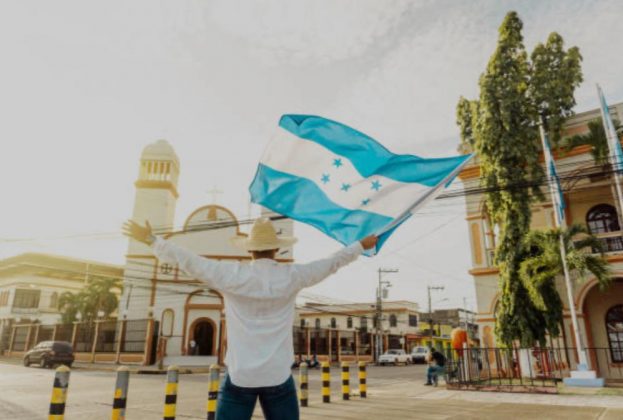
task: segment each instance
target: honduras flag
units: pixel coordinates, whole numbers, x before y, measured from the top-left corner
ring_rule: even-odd
[[[556,211],[556,217],[557,227],[563,227],[565,224],[565,211],[566,205],[561,186],[559,177],[557,173],[547,134],[543,127],[543,123],[540,124],[540,132],[543,144],[544,159],[549,181],[551,195],[552,195],[553,206]]]
[[[614,168],[619,171],[623,170],[623,151],[617,134],[602,90],[598,84],[597,86],[598,96],[599,96],[602,119],[608,143],[610,154],[614,159]]]
[[[419,207],[432,198],[453,180],[472,155],[466,155],[447,158],[427,159],[412,155],[401,155],[393,154],[372,138],[346,125],[317,116],[299,115],[285,115],[280,119],[278,131],[263,154],[250,189],[252,201],[280,214],[315,227],[343,244],[348,245],[371,234],[379,235],[378,251],[389,235]]]

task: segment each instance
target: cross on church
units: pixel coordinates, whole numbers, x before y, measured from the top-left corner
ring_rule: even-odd
[[[223,191],[218,189],[215,185],[212,189],[206,192],[212,196],[212,204],[216,204],[217,198],[217,197],[219,194],[223,194]]]

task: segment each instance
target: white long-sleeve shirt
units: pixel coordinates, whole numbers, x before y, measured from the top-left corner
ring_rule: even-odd
[[[178,265],[181,270],[204,283],[208,287],[218,291],[224,296],[228,343],[226,358],[230,380],[236,385],[243,387],[275,386],[284,383],[290,375],[294,357],[292,329],[294,320],[296,295],[301,289],[315,285],[354,260],[364,251],[359,241],[326,258],[306,264],[282,264],[270,259],[259,259],[248,263],[215,261],[197,255],[158,237],[153,245],[154,254],[162,261]]]

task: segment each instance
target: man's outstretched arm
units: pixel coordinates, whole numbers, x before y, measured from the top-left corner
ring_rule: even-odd
[[[364,250],[368,250],[374,248],[379,240],[377,236],[371,235],[346,247],[327,258],[315,261],[310,263],[298,265],[294,267],[293,279],[298,283],[299,288],[303,288],[312,286],[318,283],[337,271],[341,268],[355,261]]]
[[[123,225],[123,233],[128,236],[151,247],[158,258],[163,261],[172,264],[177,264],[181,270],[191,276],[204,282],[210,287],[218,290],[225,291],[234,287],[235,283],[233,279],[235,271],[233,265],[210,260],[174,244],[168,242],[153,235],[149,221],[144,227],[130,220]]]

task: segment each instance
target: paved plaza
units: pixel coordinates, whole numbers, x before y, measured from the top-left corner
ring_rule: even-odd
[[[423,386],[425,366],[419,365],[403,367],[370,367],[368,371],[369,380],[368,397],[364,401],[354,394],[350,401],[342,401],[339,386],[339,372],[335,368],[332,373],[332,403],[322,404],[320,394],[320,372],[314,369],[310,374],[310,406],[301,410],[303,419],[481,419],[579,419],[623,419],[623,396],[577,395],[523,395],[500,393],[484,393],[446,390],[443,386],[435,389]],[[0,363],[0,419],[26,420],[46,418],[54,370],[27,368],[14,364]],[[96,371],[78,368],[72,371],[65,419],[74,420],[109,419],[115,373],[111,371]],[[130,380],[127,419],[161,419],[164,394],[164,375],[133,374]],[[177,419],[205,419],[205,407],[208,379],[208,374],[185,374],[180,376],[177,411]],[[259,405],[254,418],[263,419]],[[352,391],[356,394],[357,389],[354,385]],[[355,385],[354,376],[351,382]]]

